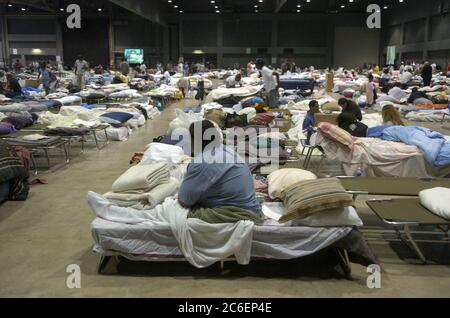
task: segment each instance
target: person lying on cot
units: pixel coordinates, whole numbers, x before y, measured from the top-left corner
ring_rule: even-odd
[[[357,120],[361,121],[362,119],[362,115],[360,107],[352,100],[350,100],[346,98],[340,98],[338,102],[339,106],[343,107],[342,108],[342,113],[351,113],[355,116]]]
[[[242,77],[243,76],[239,73],[234,76],[233,75],[228,77],[225,81],[226,88],[235,88],[237,84],[238,85],[241,87],[243,86]]]
[[[366,137],[367,135],[368,127],[364,124],[358,121],[355,116],[354,114],[347,112],[342,112],[337,118],[337,122],[339,127],[350,133],[352,136],[359,137]]]
[[[321,113],[319,104],[316,100],[312,100],[309,104],[309,109],[303,122],[303,126],[302,127],[303,131],[307,130],[307,137],[306,144],[309,145],[310,143],[310,139],[312,135],[315,131],[314,128],[315,118],[315,114],[320,113]]]
[[[223,144],[222,139],[222,132],[215,127],[213,123],[207,120],[192,123],[189,129],[191,137],[191,146],[194,158],[187,168],[187,170],[179,190],[178,197],[179,203],[186,208],[212,208],[228,206],[233,206],[248,210],[259,214],[261,210],[260,205],[256,198],[254,188],[252,175],[248,167],[238,154]]]

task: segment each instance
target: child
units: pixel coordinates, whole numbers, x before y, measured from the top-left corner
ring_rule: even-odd
[[[319,104],[316,100],[312,100],[309,104],[309,110],[307,113],[303,123],[303,130],[307,132],[307,137],[306,144],[309,145],[310,143],[310,139],[311,135],[315,132],[314,129],[314,123],[315,119],[314,118],[315,114],[320,113],[320,109]]]
[[[375,85],[373,82],[373,76],[371,73],[368,75],[368,79],[369,81],[365,86],[367,101],[367,106],[370,107],[374,104],[375,100]]]

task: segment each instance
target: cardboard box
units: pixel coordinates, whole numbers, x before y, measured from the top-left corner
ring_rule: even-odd
[[[334,74],[332,73],[327,73],[326,76],[326,91],[331,93],[334,87]]]

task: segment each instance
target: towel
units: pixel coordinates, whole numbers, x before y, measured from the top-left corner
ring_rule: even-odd
[[[435,188],[427,189],[419,192],[420,203],[426,208],[435,214],[445,219],[450,220],[450,188],[436,187]]]
[[[141,190],[150,190],[162,183],[167,183],[169,180],[169,171],[168,166],[164,163],[155,163],[157,164],[145,165],[140,165],[134,166],[129,169],[123,174],[113,183],[112,188],[112,192],[124,192],[132,190],[138,193],[147,192]]]

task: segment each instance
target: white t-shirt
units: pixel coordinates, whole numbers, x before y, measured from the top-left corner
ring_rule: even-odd
[[[402,75],[400,81],[401,84],[405,84],[409,83],[412,79],[413,76],[409,71],[405,70]]]
[[[273,75],[274,71],[265,66],[261,69],[262,80],[263,78],[264,83],[264,87],[267,92],[269,92],[275,89],[277,85],[276,79],[277,78]]]
[[[230,87],[234,88],[237,84],[242,85],[242,80],[240,81],[236,81],[235,76],[229,76],[225,81],[226,87],[230,88]]]
[[[165,78],[169,80],[171,77],[169,72],[167,71],[165,71],[163,75],[164,77]]]
[[[85,73],[88,67],[88,63],[84,60],[79,60],[77,59],[75,63],[75,72],[77,75],[81,75]]]
[[[148,67],[144,64],[141,64],[140,68],[141,72],[145,72],[147,68]]]

